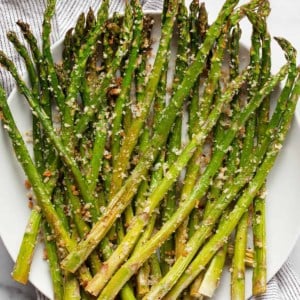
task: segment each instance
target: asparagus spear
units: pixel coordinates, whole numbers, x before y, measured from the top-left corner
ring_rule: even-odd
[[[153,133],[153,124],[156,120],[159,113],[166,105],[167,80],[168,64],[168,59],[167,59],[163,68],[159,84],[156,92],[156,96],[153,105],[153,111],[149,117],[147,127],[143,132],[139,149],[141,156],[147,148],[147,146]],[[149,178],[141,183],[135,203],[136,209],[136,214],[139,214],[143,210],[148,193],[152,191],[157,185],[163,176],[164,170],[164,165],[166,157],[166,150],[163,148],[155,163],[152,172],[148,174]],[[137,283],[137,293],[139,298],[140,298],[149,291],[151,271],[149,262],[147,260],[136,275]],[[157,213],[153,213],[143,233],[134,249],[134,252],[138,252],[142,248],[144,243],[150,239],[155,229],[155,225],[157,221]],[[153,267],[155,272],[161,274],[163,264],[158,261],[156,254],[153,254],[152,259],[153,264],[155,259],[157,264]],[[144,83],[144,79],[140,74],[137,80],[137,92],[138,94],[142,92],[141,84],[142,86]],[[126,218],[126,223],[128,224],[128,228],[130,231],[130,225],[134,217],[133,215],[130,219]],[[95,276],[89,284],[93,287],[93,282],[97,282],[97,278]],[[140,65],[144,68],[144,63]],[[164,19],[164,15],[162,15],[162,19]],[[128,206],[125,212],[126,213]]]
[[[30,48],[32,55],[33,60],[37,70],[37,73],[39,77],[40,90],[41,98],[41,103],[48,103],[49,101],[49,91],[48,87],[46,71],[45,67],[43,63],[42,54],[38,46],[37,41],[35,37],[32,33],[29,25],[19,20],[17,24],[20,28]]]
[[[220,281],[225,262],[227,250],[227,245],[226,243],[223,247],[218,250],[213,258],[203,276],[200,287],[197,294],[195,295],[199,295],[211,298],[213,295]],[[228,216],[228,211],[225,211],[220,221],[220,226]],[[201,273],[200,276],[202,276]]]
[[[34,65],[26,48],[20,41],[17,36],[18,35],[14,32],[11,31],[7,33],[7,37],[11,43],[12,43],[19,54],[23,59],[25,63],[29,76],[32,89],[36,91],[34,92],[37,93],[38,89],[38,82]]]
[[[51,234],[51,230],[48,224],[44,221],[43,222],[43,235],[45,243],[45,245],[46,257],[49,263],[50,271],[53,287],[53,291],[55,299],[60,300],[64,299],[63,298],[63,280],[62,273],[60,268],[57,247],[53,238]],[[24,265],[24,260],[23,263]]]
[[[235,245],[235,250],[232,262],[231,294],[233,299],[243,299],[245,291],[245,256],[247,244],[248,221],[249,215],[247,211],[243,216],[236,230]],[[261,46],[260,41],[260,32],[253,25],[253,31],[251,39],[252,41],[252,46],[250,50],[250,65],[253,70],[253,75],[249,84],[249,97],[253,96],[256,89],[256,85],[258,85],[261,69],[260,50]],[[251,152],[253,151],[255,134],[256,121],[253,115],[246,125],[245,132],[245,137],[243,143],[243,150],[241,156],[241,167],[248,163]]]
[[[195,280],[191,288],[191,295],[199,295],[208,297],[212,297],[219,283],[222,272],[224,267],[228,243],[225,243],[223,247],[219,250],[210,262],[206,270],[201,272]],[[221,194],[225,181],[227,186],[231,185],[235,176],[235,172],[239,165],[239,151],[238,138],[236,137],[231,145],[232,149],[225,160],[219,174],[215,177],[214,182],[210,189],[205,207],[203,219],[208,218],[208,213]],[[230,124],[228,126],[226,118],[229,118],[228,113],[231,114],[231,112],[226,110],[220,119],[217,128],[216,128],[214,149],[217,149],[219,144],[222,140],[223,136],[223,132],[225,132]],[[251,146],[253,143],[253,136],[249,133],[249,139],[244,142],[242,155],[244,158],[251,153]],[[228,207],[224,212],[219,224],[221,224],[228,214],[229,210]],[[238,100],[239,95],[237,95],[235,100],[232,104],[232,106],[236,106],[236,109],[233,109],[233,114],[238,112],[237,106],[234,102]],[[237,54],[239,46],[237,42],[237,49],[233,50]],[[238,65],[236,65],[237,69],[234,73],[238,73]],[[237,41],[238,43],[239,38],[238,36]]]
[[[72,37],[72,51],[74,54],[74,59],[76,59],[78,55],[78,53],[81,47],[84,35],[85,34],[90,34],[90,32],[95,24],[90,28],[86,28],[86,21],[85,14],[83,13],[81,13],[78,18],[74,29],[74,33]]]
[[[248,212],[245,212],[237,226],[235,237],[235,248],[232,263],[231,286],[231,299],[245,299],[245,256],[247,245],[247,237],[249,216]]]
[[[40,225],[41,220],[41,216],[40,211],[34,208],[31,213],[28,223],[26,231],[24,235],[20,249],[20,254],[17,259],[12,276],[17,281],[22,283],[26,283],[28,279],[31,262],[36,243]],[[12,42],[20,56],[23,58],[28,71],[31,85],[34,94],[37,96],[38,94],[39,83],[35,68],[26,48],[19,40],[15,32],[9,32],[7,35],[8,39]],[[41,161],[41,153],[37,154],[38,151],[34,150],[35,156],[39,156]],[[42,169],[39,162],[37,165],[39,169]],[[25,261],[29,262],[26,264],[22,263]],[[33,146],[36,149],[36,145]],[[54,284],[54,289],[56,286]]]
[[[99,108],[106,99],[108,89],[111,83],[112,78],[114,78],[116,72],[119,68],[121,63],[127,52],[132,39],[132,28],[133,24],[132,15],[132,8],[129,2],[126,6],[126,19],[124,19],[124,31],[122,31],[121,41],[119,46],[111,63],[110,67],[108,71],[103,78],[102,82],[96,90],[94,96],[88,104],[84,107],[84,111],[81,113],[76,122],[74,130],[76,135],[80,136],[84,133],[88,126],[90,122],[96,115],[99,110]],[[103,20],[105,20],[106,16],[103,16]]]
[[[121,32],[122,36],[122,40],[119,48],[116,53],[115,59],[112,60],[112,64],[115,64],[115,68],[120,66],[116,63],[121,60],[124,55],[124,50],[127,51],[126,46],[131,39],[132,34],[131,33],[135,20],[132,15],[132,9],[129,3],[126,6],[124,18],[123,23],[124,26]],[[101,122],[103,129],[101,129],[100,134],[101,134],[99,142],[100,145],[104,145],[107,130],[106,132],[105,128],[107,123],[101,119],[105,118],[105,113],[103,112],[99,114],[98,119],[100,119],[97,123]],[[135,298],[132,291],[128,284],[126,287],[122,289],[121,294],[122,298],[128,299]],[[118,239],[122,240],[123,232],[123,225],[119,222],[117,229]],[[97,158],[99,154],[99,150],[98,152],[95,143],[94,148],[92,159],[92,164],[94,159],[97,163]],[[110,69],[110,74],[106,78],[105,84],[109,83],[108,79],[113,75],[114,75]],[[140,10],[138,15],[139,19],[138,22],[141,22],[142,15]],[[95,179],[98,173],[97,168],[94,168],[95,172]],[[101,248],[105,247],[102,242]],[[126,89],[130,87],[129,83]],[[141,30],[139,26],[137,30]],[[98,220],[95,217],[94,221]],[[103,89],[103,82],[101,87]],[[129,76],[128,79],[132,80]],[[107,242],[103,243],[107,245]],[[109,257],[105,257],[106,259]],[[97,137],[95,142],[96,143]]]
[[[245,262],[246,266],[252,268],[253,268],[254,264],[254,253],[252,249],[246,249]],[[227,254],[229,258],[232,258],[234,253],[234,245],[230,244],[229,244],[227,248]]]
[[[165,70],[162,76],[157,95],[154,105],[155,114],[154,119],[159,111],[165,106],[166,77],[167,72],[167,68],[164,67]],[[176,66],[176,72],[174,80],[174,87],[179,81],[183,74],[185,62],[180,62],[184,60],[183,54],[185,50],[185,47],[181,46],[181,50],[178,50],[178,56]],[[148,240],[152,233],[154,224],[156,219],[155,214],[151,219],[143,235],[140,239],[137,246],[135,248],[135,252],[139,251],[138,249],[142,248],[143,243]],[[162,167],[160,167],[153,172],[151,181],[150,186],[150,191],[152,191],[156,185],[156,182],[161,179]],[[177,140],[181,133],[181,122],[176,122],[174,132],[170,135]],[[146,289],[145,283],[141,284],[138,284],[138,290],[139,294],[145,293]],[[137,208],[138,213],[141,209],[140,205],[143,204],[141,199],[144,199],[144,197],[138,197]],[[100,281],[96,278],[102,275],[98,274],[93,280],[87,288],[89,291],[89,286],[93,286],[93,282]],[[145,275],[142,269],[138,274],[138,283],[141,275],[145,276]],[[162,161],[161,156],[158,160],[160,165],[164,162]],[[173,152],[173,148],[178,146],[174,145],[169,147]],[[143,137],[149,131],[144,131]],[[105,262],[108,263],[114,258],[111,257],[109,261]],[[139,149],[144,151],[144,146],[143,149]],[[183,40],[182,38],[182,43],[184,43]],[[180,24],[183,26],[185,24]],[[145,138],[142,139],[145,140]]]
[[[59,83],[57,75],[55,69],[55,67],[50,47],[51,47],[50,43],[51,23],[52,16],[54,15],[55,10],[56,0],[48,0],[46,8],[44,15],[42,30],[42,48],[43,62],[45,63],[45,67],[47,71],[48,77],[49,85],[54,90],[52,90],[54,97],[61,112],[63,112],[65,108],[65,101],[64,103],[65,98],[61,87]],[[64,113],[63,116],[64,118]]]
[[[29,273],[34,252],[36,244],[41,222],[42,216],[38,208],[33,208],[30,214],[30,217],[28,221],[22,241],[18,256],[16,261],[12,275],[13,279],[25,285],[28,281]],[[26,264],[23,262],[26,261]]]
[[[266,187],[264,186],[259,194],[254,201],[253,233],[255,254],[255,261],[253,275],[253,294],[256,295],[266,292],[267,281],[266,270],[266,231],[265,208],[265,200],[264,196]],[[262,34],[261,38],[262,42],[262,63],[264,72],[262,72],[261,81],[264,82],[268,76],[270,72],[271,61],[270,44],[270,37],[267,32]],[[258,123],[259,127],[258,132],[258,143],[260,143],[262,137],[265,130],[266,124],[269,118],[269,112],[270,100],[268,97],[264,102],[260,109],[258,117]]]
[[[38,47],[36,39],[32,33],[28,24],[18,21],[17,23],[21,29],[24,36],[30,47],[34,64],[35,64],[38,77],[33,80],[36,82],[38,78],[38,82],[35,87],[32,84],[33,89],[33,93],[34,97],[40,96],[40,103],[46,113],[50,116],[51,114],[51,110],[50,91],[48,87],[46,66],[43,62],[43,56],[41,52]],[[50,163],[45,167],[50,169],[48,170],[54,173],[56,166],[57,161],[56,156],[54,152],[51,147],[47,147],[47,151],[44,151],[45,156],[49,156],[49,160],[46,160]],[[39,135],[42,130],[39,122],[36,116],[33,116],[33,137],[34,141],[37,140],[35,135]],[[42,140],[34,149],[38,149],[39,146],[43,146]],[[42,35],[48,35],[50,32],[44,30]],[[39,82],[40,92],[37,91]],[[30,66],[27,66],[27,69],[30,69]],[[52,177],[54,180],[55,176]],[[40,150],[40,155],[42,152]],[[37,153],[34,154],[37,155]]]

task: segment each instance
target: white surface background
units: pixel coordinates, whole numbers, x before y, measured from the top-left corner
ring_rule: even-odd
[[[287,0],[283,1],[275,0],[271,0],[272,11],[269,20],[269,29],[272,36],[283,36],[292,42],[295,47],[300,51],[300,0]],[[31,286],[24,288],[10,280],[9,275],[12,269],[12,263],[1,242],[0,243],[0,300],[13,299],[34,299],[34,292]],[[300,277],[300,241],[299,239],[291,255],[291,261],[294,265],[296,271]],[[224,0],[214,0],[212,1],[207,1],[207,7],[210,14],[209,16],[212,21],[222,4]],[[273,69],[274,71],[283,63],[283,58],[278,47],[273,42],[273,52],[276,57],[275,62],[273,59]],[[243,42],[247,45],[249,45],[249,41],[246,38]],[[300,152],[299,154],[299,160],[300,158]],[[242,3],[246,1],[241,1]]]

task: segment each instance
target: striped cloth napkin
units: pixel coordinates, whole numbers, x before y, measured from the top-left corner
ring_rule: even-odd
[[[4,50],[17,65],[20,72],[24,73],[25,67],[19,59],[7,39],[5,35],[8,30],[13,30],[19,32],[15,22],[20,19],[30,24],[33,32],[36,36],[41,36],[41,30],[42,18],[46,2],[46,0],[0,0],[0,24],[1,28],[0,35],[0,49]],[[78,0],[59,0],[57,4],[56,13],[53,24],[52,43],[60,39],[70,27],[74,26],[75,21],[81,12],[87,12],[91,6],[96,12],[100,4],[100,0],[90,0],[86,1]],[[268,289],[266,294],[251,300],[300,300],[300,282],[292,268],[290,263],[288,261],[268,284]],[[146,10],[159,12],[162,10],[163,0],[142,0],[143,9]],[[0,81],[8,93],[14,88],[14,82],[8,73],[0,68]],[[124,7],[124,0],[111,0],[110,11],[121,11]],[[37,300],[48,300],[44,295],[37,291]]]

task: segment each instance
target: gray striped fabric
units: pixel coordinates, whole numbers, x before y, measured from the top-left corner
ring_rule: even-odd
[[[43,13],[45,6],[46,0],[0,0],[0,49],[5,51],[16,64],[19,70],[23,73],[25,69],[23,64],[18,58],[15,52],[5,36],[8,30],[19,32],[16,21],[20,19],[30,24],[34,34],[39,37],[41,33],[41,26]],[[52,43],[60,39],[70,27],[74,26],[75,21],[81,12],[87,12],[91,6],[96,11],[102,0],[90,0],[86,1],[78,0],[59,0],[57,4],[57,9],[53,24]],[[300,300],[300,282],[296,275],[293,271],[288,261],[269,283],[267,294],[252,300]],[[0,81],[3,85],[8,93],[11,91],[14,85],[13,81],[9,74],[0,68]],[[157,11],[162,11],[162,0],[142,0],[144,10]],[[120,0],[112,0],[110,6],[110,11],[119,11],[123,9],[124,5],[124,1]],[[37,290],[37,299],[42,300],[48,299]]]

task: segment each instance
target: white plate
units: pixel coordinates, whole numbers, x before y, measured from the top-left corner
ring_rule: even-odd
[[[268,273],[269,280],[277,272],[287,258],[297,239],[300,229],[300,220],[299,216],[300,206],[300,189],[298,185],[300,181],[300,109],[298,105],[298,114],[283,149],[271,174],[268,179],[267,216]],[[0,133],[0,223],[0,234],[11,256],[15,261],[30,211],[27,207],[26,189],[24,187],[24,175],[15,158],[9,140],[1,128]],[[300,49],[299,41],[296,37],[295,31],[300,25],[299,17],[294,21],[293,16],[297,17],[295,13],[300,7],[296,0],[287,0],[283,9],[288,10],[288,15],[282,12],[282,4],[279,9],[280,3],[271,3],[273,9],[269,26],[271,34],[286,36]],[[52,289],[47,264],[42,259],[42,247],[39,245],[35,254],[30,275],[30,281],[48,297],[52,299]],[[31,128],[31,119],[26,103],[15,89],[10,96],[10,105],[22,133]],[[229,299],[229,273],[225,272],[219,289],[215,298],[224,300]],[[212,21],[224,0],[207,1],[207,7],[210,15]],[[282,52],[273,44],[273,64],[276,71],[283,61]],[[251,276],[248,276],[247,285],[247,295],[251,296]],[[54,48],[54,54],[58,58],[61,49],[60,42]],[[249,45],[249,41],[245,38],[242,43]],[[246,26],[245,32],[250,32]],[[284,28],[279,25],[284,23]]]

